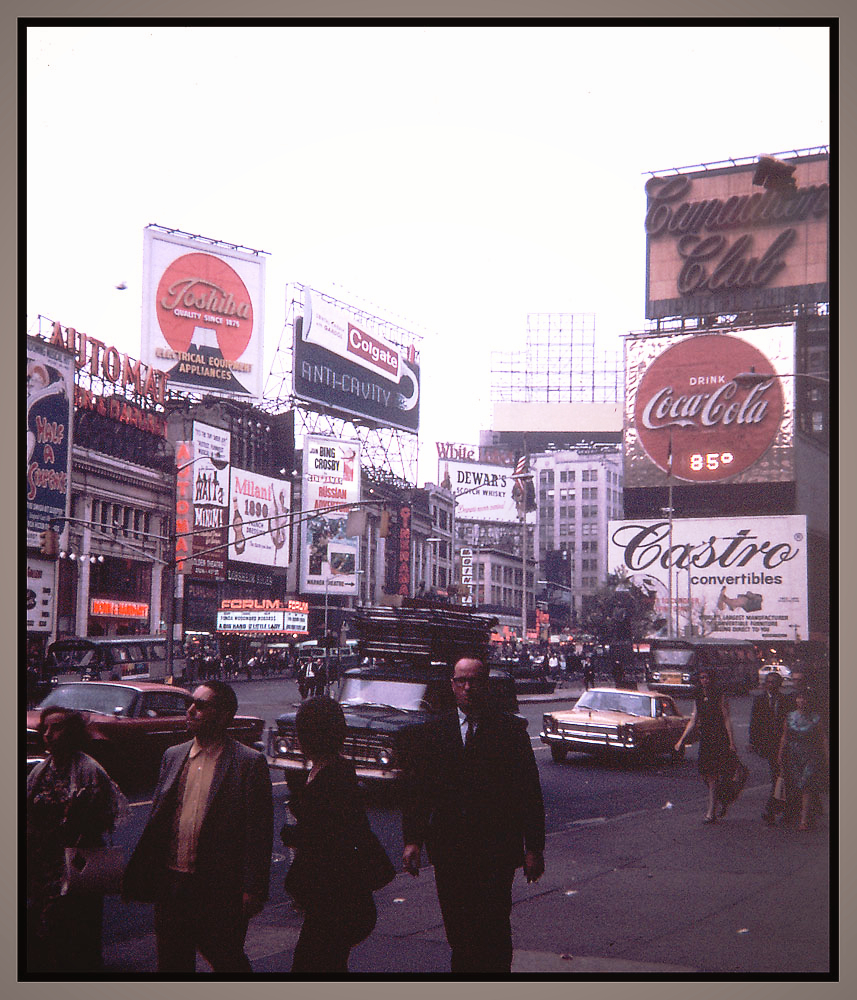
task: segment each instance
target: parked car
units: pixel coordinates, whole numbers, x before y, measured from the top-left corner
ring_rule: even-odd
[[[554,761],[562,762],[570,751],[593,754],[612,753],[640,757],[668,753],[675,756],[674,746],[687,724],[688,717],[681,714],[670,696],[659,693],[600,687],[584,692],[572,709],[544,714],[540,740],[549,747]]]
[[[344,672],[339,697],[348,729],[343,754],[354,763],[358,777],[366,781],[386,783],[393,782],[401,775],[400,741],[405,730],[438,717],[442,712],[455,712],[455,703],[450,681],[451,670],[445,663],[426,668],[403,664],[388,664],[351,669]],[[307,769],[308,764],[298,745],[295,728],[295,712],[287,712],[277,718],[276,726],[269,731],[268,758],[271,766],[285,770]],[[518,706],[513,678],[503,670],[491,669],[489,679],[491,696],[505,710],[517,714]]]
[[[28,739],[28,761],[32,754],[42,750],[37,732],[31,747],[29,733],[37,729],[42,709],[53,706],[80,711],[86,720],[91,746],[89,751],[121,786],[129,786],[151,780],[156,776],[162,754],[167,748],[189,739],[186,712],[192,700],[191,692],[178,686],[146,682],[85,681],[58,684],[36,708],[27,713]],[[263,750],[264,719],[237,715],[229,731],[243,744]]]

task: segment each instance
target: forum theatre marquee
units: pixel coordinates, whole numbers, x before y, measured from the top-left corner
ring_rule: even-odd
[[[308,634],[308,603],[297,600],[281,601],[277,599],[223,599],[217,614],[217,632],[229,634],[241,634],[254,636],[292,634],[290,635]]]

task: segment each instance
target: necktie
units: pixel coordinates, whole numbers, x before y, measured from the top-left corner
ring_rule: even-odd
[[[464,743],[465,748],[470,743],[475,732],[476,724],[473,717],[467,717],[467,726]]]

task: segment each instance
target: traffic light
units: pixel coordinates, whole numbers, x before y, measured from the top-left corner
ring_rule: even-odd
[[[51,557],[55,557],[58,553],[58,537],[56,531],[49,528],[40,533],[40,554]]]

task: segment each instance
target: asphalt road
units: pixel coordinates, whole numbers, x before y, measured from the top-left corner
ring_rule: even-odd
[[[652,813],[698,802],[700,814],[704,811],[704,788],[697,775],[695,747],[678,764],[665,759],[631,766],[623,761],[611,763],[572,753],[564,763],[554,763],[538,737],[543,712],[572,706],[572,699],[522,703],[521,714],[526,716],[540,772],[546,811],[547,830],[549,835],[627,815]],[[260,716],[271,726],[279,713],[300,702],[294,681],[274,680],[235,683],[240,713]],[[148,906],[121,903],[114,897],[108,897],[105,909],[105,945],[138,936],[145,927],[151,925],[152,911]],[[396,865],[401,857],[402,843],[399,811],[391,797],[370,795],[370,822]],[[280,849],[279,831],[286,819],[286,786],[279,771],[272,770],[275,804],[273,853],[270,906],[284,902],[283,881],[288,861]],[[116,841],[129,851],[137,841],[149,810],[149,795],[138,795],[133,798],[132,821],[117,832]],[[730,700],[738,751],[746,747],[750,697],[737,697]],[[757,756],[741,753],[752,772],[747,787],[765,784],[767,767]],[[691,704],[683,700],[678,703],[683,714],[690,714]]]

